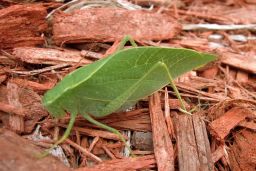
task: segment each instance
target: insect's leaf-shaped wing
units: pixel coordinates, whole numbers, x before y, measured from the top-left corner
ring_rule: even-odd
[[[45,105],[49,109],[49,111],[57,116],[60,112],[65,110],[70,112],[87,113],[100,117],[115,111],[123,105],[124,105],[124,101],[131,102],[135,102],[140,99],[153,93],[169,83],[168,79],[163,70],[159,69],[149,73],[153,66],[160,62],[166,64],[170,72],[174,78],[184,73],[215,59],[212,55],[201,54],[191,50],[183,49],[162,48],[154,47],[139,47],[137,48],[125,49],[114,54],[105,59],[96,62],[90,65],[81,68],[72,73],[61,81],[57,86],[46,94],[44,99]]]

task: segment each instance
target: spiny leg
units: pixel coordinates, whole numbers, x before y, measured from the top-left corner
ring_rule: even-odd
[[[82,114],[83,117],[87,120],[93,124],[97,126],[113,133],[117,135],[120,139],[126,146],[131,153],[131,150],[129,146],[127,146],[126,141],[122,134],[117,130],[100,122],[99,122],[93,118],[88,114]]]
[[[187,114],[191,114],[190,115],[192,114],[186,110],[185,105],[176,86],[172,77],[171,73],[170,73],[168,68],[165,63],[163,63],[163,67],[164,67],[167,73],[170,83],[170,84],[173,89],[175,93],[175,94],[179,100],[181,104],[181,109],[182,107],[181,111]]]
[[[129,41],[133,47],[137,47],[137,45],[130,35],[126,35],[121,41],[119,47],[118,46],[117,51],[124,49],[125,44]]]
[[[37,157],[42,158],[48,155],[51,150],[52,150],[64,141],[67,140],[65,139],[69,137],[67,136],[69,136],[75,122],[76,116],[78,114],[71,114],[71,117],[68,125],[62,137],[53,145],[52,146],[52,147],[48,149]]]

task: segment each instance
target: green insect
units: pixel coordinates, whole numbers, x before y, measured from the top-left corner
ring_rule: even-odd
[[[127,35],[122,41],[117,52],[103,59],[97,61],[91,64],[78,69],[68,75],[52,89],[47,92],[43,98],[43,104],[53,117],[63,117],[67,112],[71,114],[71,119],[63,136],[53,146],[53,148],[64,141],[69,135],[75,121],[76,116],[80,114],[90,122],[102,128],[117,134],[124,143],[125,140],[118,130],[114,129],[95,120],[94,117],[103,117],[121,109],[125,109],[133,105],[139,100],[149,95],[162,88],[170,83],[182,105],[182,109],[186,110],[176,87],[173,81],[173,79],[193,69],[203,65],[216,59],[213,55],[203,53],[199,53],[193,50],[183,49],[156,47],[137,47],[136,43]],[[122,49],[128,40],[135,47],[127,49]]]

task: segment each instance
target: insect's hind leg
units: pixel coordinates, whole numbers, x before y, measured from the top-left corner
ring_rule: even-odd
[[[128,35],[124,36],[124,37],[121,41],[119,47],[118,46],[117,50],[122,50],[127,42],[129,41],[133,47],[137,47],[137,45],[130,35]]]
[[[165,63],[163,63],[163,67],[164,67],[167,73],[170,83],[170,84],[173,89],[175,93],[175,94],[179,100],[180,101],[182,110],[181,111],[188,114],[192,114],[190,113],[186,110],[185,105],[176,86],[173,79],[171,74],[168,68]]]
[[[129,147],[127,146],[126,141],[122,134],[117,130],[100,122],[99,122],[90,116],[90,115],[86,113],[81,115],[87,120],[93,124],[94,124],[99,127],[109,131],[117,135],[120,139],[126,146],[127,147],[129,148],[128,149],[131,153],[131,151],[130,147]]]

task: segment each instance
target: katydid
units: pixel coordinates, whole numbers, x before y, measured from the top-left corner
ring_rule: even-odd
[[[121,42],[117,52],[107,57],[97,61],[89,65],[80,68],[69,74],[52,89],[47,92],[43,98],[43,104],[54,117],[63,117],[66,112],[71,113],[71,118],[63,137],[55,143],[51,149],[64,141],[69,135],[75,121],[76,116],[80,114],[90,122],[101,128],[105,129],[118,135],[125,144],[125,140],[118,130],[98,122],[94,118],[106,116],[120,109],[125,109],[134,104],[141,99],[152,94],[170,83],[175,93],[182,105],[182,109],[186,111],[184,104],[174,83],[173,79],[193,69],[203,65],[216,59],[213,55],[202,53],[187,49],[177,48],[153,47],[149,46],[141,47],[137,47],[136,43],[127,35]],[[122,49],[128,40],[134,47],[132,48]]]

